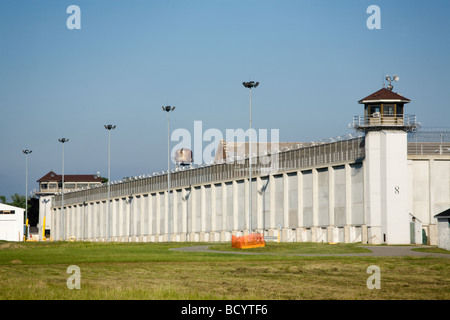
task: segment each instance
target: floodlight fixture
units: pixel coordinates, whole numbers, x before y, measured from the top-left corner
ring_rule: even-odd
[[[244,87],[249,88],[256,88],[259,84],[259,82],[249,81],[248,82],[244,82],[242,83]]]
[[[110,130],[112,130],[116,128],[116,125],[108,124],[109,125],[104,125],[105,129]]]
[[[168,112],[175,110],[175,106],[171,107],[172,106],[162,106],[162,110]]]

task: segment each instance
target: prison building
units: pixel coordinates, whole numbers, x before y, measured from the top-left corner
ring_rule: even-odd
[[[39,190],[35,193],[39,198],[39,222],[38,226],[39,232],[39,239],[41,240],[46,236],[50,239],[51,219],[51,199],[56,194],[62,192],[63,188],[63,176],[55,173],[54,171],[50,171],[39,179],[37,181],[39,184]],[[66,174],[64,177],[64,190],[68,191],[97,186],[101,185],[103,181],[98,172],[97,174],[82,174],[84,175],[76,174]]]
[[[147,175],[111,183],[110,203],[108,215],[107,184],[64,193],[64,204],[60,193],[52,198],[51,232],[54,240],[74,237],[78,240],[94,241],[147,242],[178,241],[231,241],[231,236],[248,234],[250,224],[253,232],[260,232],[270,237],[278,236],[283,242],[357,242],[373,244],[399,244],[422,243],[424,233],[429,244],[437,244],[436,214],[450,207],[450,132],[417,132],[418,123],[415,116],[404,114],[405,106],[411,100],[384,88],[358,102],[364,105],[364,116],[354,116],[352,124],[356,131],[356,136],[305,144],[288,144],[252,159],[252,182],[249,181],[249,156],[227,158],[225,150],[218,148],[219,160],[212,164],[177,168],[170,173],[170,193],[168,192],[167,173]],[[250,214],[250,188],[252,207]]]

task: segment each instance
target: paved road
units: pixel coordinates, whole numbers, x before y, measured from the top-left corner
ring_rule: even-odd
[[[361,246],[372,251],[369,253],[359,253],[337,254],[292,254],[290,255],[303,256],[365,256],[386,257],[403,256],[426,257],[435,257],[450,258],[450,254],[438,253],[419,252],[411,249],[418,248],[422,248],[425,246]],[[210,245],[203,245],[197,246],[175,248],[171,250],[175,250],[189,252],[209,252],[222,253],[245,254],[267,254],[269,253],[259,253],[244,251],[218,251],[209,249]],[[273,253],[269,254],[275,255],[277,255]]]

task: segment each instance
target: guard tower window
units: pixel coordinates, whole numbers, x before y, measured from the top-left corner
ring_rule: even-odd
[[[75,189],[75,183],[65,183],[65,188],[68,189]]]
[[[393,105],[384,105],[383,108],[383,115],[386,116],[394,116],[395,114],[395,106]]]
[[[380,111],[380,105],[371,105],[370,107],[369,114],[372,115],[375,113],[375,114],[378,113],[379,115]]]

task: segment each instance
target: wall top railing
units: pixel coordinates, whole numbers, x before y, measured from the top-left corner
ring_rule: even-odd
[[[424,129],[408,133],[408,155],[450,155],[450,128],[422,128]]]
[[[275,153],[269,153],[263,156],[252,158],[252,177],[274,175],[305,168],[309,168],[349,162],[361,162],[365,155],[364,137],[350,139],[326,143],[319,142],[314,145],[303,147],[285,149]],[[170,177],[172,190],[207,183],[216,183],[235,180],[240,178],[245,179],[249,174],[249,159],[238,159],[234,158],[223,162],[195,167],[179,168],[171,171]],[[160,174],[145,175],[125,179],[118,182],[111,182],[111,198],[126,197],[135,194],[155,192],[164,192],[167,188],[167,171]],[[92,201],[106,200],[107,194],[107,183],[97,187],[92,187],[64,193],[64,204],[68,205]],[[61,206],[61,194],[56,194],[52,206]]]
[[[439,155],[445,155],[450,156],[450,143],[432,143],[422,142],[414,143],[416,142],[411,142],[409,143],[408,144],[408,155],[430,155],[434,156]]]

